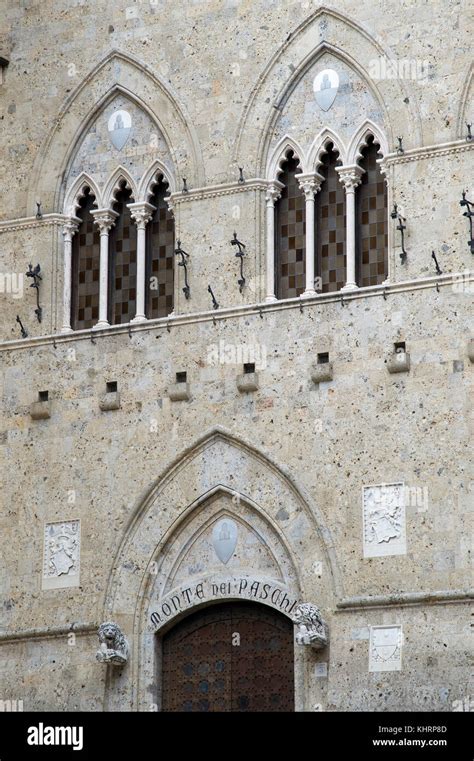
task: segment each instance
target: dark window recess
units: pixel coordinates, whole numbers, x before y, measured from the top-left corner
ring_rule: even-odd
[[[405,353],[406,349],[406,343],[404,342],[395,342],[394,347],[395,353]]]
[[[177,372],[176,375],[176,383],[186,383],[187,381],[187,372],[185,371],[183,372]]]
[[[318,364],[324,364],[329,363],[329,353],[325,352],[323,353],[318,353],[317,358]]]
[[[99,316],[99,288],[100,266],[100,235],[98,227],[94,223],[91,211],[97,206],[95,197],[87,187],[76,214],[81,221],[77,233],[73,238],[72,247],[72,290],[71,313],[72,327],[76,330],[91,328],[97,321]]]
[[[318,170],[324,178],[320,191],[316,196],[315,216],[316,230],[316,274],[320,279],[320,289],[323,293],[339,291],[346,282],[346,210],[345,191],[335,167],[341,164],[338,152],[332,143],[327,143],[327,152],[322,159],[322,164]]]
[[[275,268],[276,282],[276,293],[279,299],[293,298],[299,296],[305,290],[305,196],[298,183],[295,175],[301,170],[298,159],[290,152],[287,159],[282,166],[282,172],[278,178],[284,185],[281,196],[276,205],[276,264]]]
[[[146,313],[148,318],[158,318],[166,316],[173,311],[174,278],[175,256],[175,234],[174,218],[165,200],[169,190],[167,183],[162,177],[155,187],[150,202],[156,209],[150,222],[147,226],[147,270]]]
[[[250,374],[255,373],[255,363],[246,363],[243,365],[244,373],[245,374]]]
[[[40,391],[38,395],[38,398],[40,402],[43,402],[48,401],[49,397],[49,391],[45,390],[47,391]]]
[[[361,182],[356,191],[356,265],[358,285],[364,287],[382,283],[387,278],[388,268],[388,225],[387,188],[377,161],[380,147],[370,136],[367,146],[361,150],[362,158],[359,163],[365,171]]]
[[[107,393],[112,393],[117,392],[117,383],[116,381],[106,382],[106,389]]]
[[[109,322],[113,324],[122,324],[130,322],[136,314],[137,234],[137,228],[132,219],[128,205],[134,200],[130,191],[122,182],[122,187],[117,193],[113,208],[119,215],[110,233],[109,240]]]

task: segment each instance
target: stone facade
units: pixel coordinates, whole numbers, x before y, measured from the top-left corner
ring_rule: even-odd
[[[420,2],[406,15],[395,0],[374,3],[344,0],[335,7],[289,0],[227,0],[223,2],[26,2],[7,2],[0,37],[0,56],[9,61],[0,89],[2,145],[0,196],[2,451],[2,493],[0,563],[0,700],[22,700],[25,710],[160,710],[160,635],[188,611],[218,600],[256,600],[295,620],[295,703],[297,710],[450,710],[474,691],[469,679],[473,582],[472,362],[472,302],[474,282],[468,227],[459,203],[463,189],[474,201],[474,141],[467,140],[467,125],[474,117],[474,84],[467,5]],[[390,210],[395,202],[406,221],[404,263],[395,221],[389,220],[388,278],[382,285],[281,301],[268,300],[268,198],[288,149],[296,151],[303,175],[316,172],[328,139],[338,145],[342,166],[353,167],[370,133],[379,140]],[[120,181],[128,181],[136,203],[146,203],[157,172],[165,177],[177,235],[187,253],[191,298],[185,298],[183,269],[176,266],[174,312],[166,318],[64,333],[65,229],[74,216],[85,182],[95,189],[99,209],[107,208]],[[96,660],[98,626],[115,623],[127,644],[123,664]],[[340,89],[327,112],[314,100],[313,79],[323,69],[337,70]],[[324,623],[317,648],[293,617],[300,604],[317,605]],[[110,120],[118,110],[130,113],[133,127],[120,150],[110,142]],[[42,323],[35,318],[36,292],[24,277],[29,262],[41,264]],[[234,231],[245,244],[245,287],[238,289],[239,267],[231,241]],[[410,75],[387,75],[387,63],[407,61]],[[408,362],[399,367],[395,345],[403,341]],[[327,353],[330,371],[316,362]],[[29,335],[21,339],[17,314]],[[251,379],[242,365],[255,363]],[[220,306],[213,310],[208,285]]]

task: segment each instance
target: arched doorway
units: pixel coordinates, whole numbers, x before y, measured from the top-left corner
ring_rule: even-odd
[[[208,607],[188,616],[172,628],[163,638],[163,711],[219,712],[294,711],[294,662],[293,625],[290,619],[275,610],[263,605],[249,602],[229,602]]]

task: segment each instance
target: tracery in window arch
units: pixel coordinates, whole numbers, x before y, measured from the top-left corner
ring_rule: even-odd
[[[365,170],[360,185],[356,191],[356,270],[358,286],[362,287],[380,284],[387,278],[388,270],[388,213],[387,190],[386,185],[377,162],[380,147],[373,136],[369,136],[366,144],[360,151],[362,158],[358,163]]]
[[[282,166],[278,179],[284,186],[281,192],[281,196],[276,205],[276,294],[279,299],[295,298],[305,291],[305,274],[306,270],[305,257],[305,197],[295,176],[299,171],[299,160],[291,150]]]
[[[136,226],[127,205],[133,202],[132,192],[126,185],[125,181],[122,181],[119,189],[116,193],[112,208],[119,215],[111,231],[109,241],[109,280],[108,317],[110,324],[121,324],[130,322],[136,314],[137,239]]]
[[[345,192],[335,168],[340,164],[338,151],[331,142],[326,145],[326,152],[321,159],[322,163],[318,171],[324,178],[320,189],[316,196],[315,223],[316,229],[316,276],[320,278],[321,292],[331,292],[340,290],[346,282],[346,207]]]
[[[96,198],[88,187],[84,189],[84,194],[80,200],[76,215],[81,221],[77,232],[72,241],[72,281],[71,324],[74,330],[78,330],[90,328],[97,322],[99,314],[99,281],[100,259],[100,234],[91,214],[92,208],[96,206]]]
[[[149,201],[156,209],[147,227],[147,272],[146,313],[149,319],[157,318],[166,316],[173,311],[174,287],[175,231],[174,218],[164,197],[169,193],[167,183],[162,176],[155,186]]]

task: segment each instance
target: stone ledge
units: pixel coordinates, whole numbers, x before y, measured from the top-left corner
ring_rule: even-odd
[[[237,387],[240,393],[247,393],[255,391],[259,389],[259,384],[258,373],[245,373],[237,377]]]
[[[168,396],[171,401],[189,401],[191,397],[190,392],[189,383],[177,383],[171,384],[168,388]]]
[[[311,379],[313,383],[318,384],[322,382],[327,382],[333,380],[333,362],[328,362],[326,363],[316,364],[311,366]]]
[[[394,373],[409,372],[410,368],[410,354],[407,352],[393,353],[387,361],[387,369],[389,373],[394,374]]]
[[[51,416],[51,403],[48,399],[48,401],[39,401],[33,402],[30,406],[30,415],[33,420],[38,420],[49,419]]]
[[[120,393],[117,391],[113,391],[104,393],[99,399],[99,408],[103,411],[108,411],[120,409]]]

